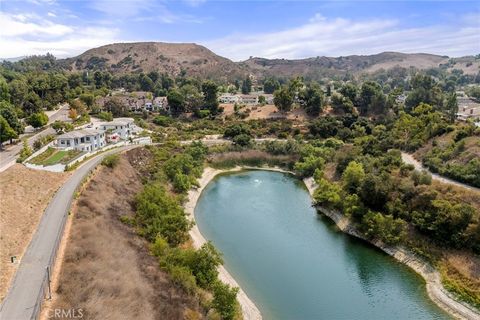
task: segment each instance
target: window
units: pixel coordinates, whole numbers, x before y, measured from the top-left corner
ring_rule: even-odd
[[[86,141],[90,141],[90,137],[87,136],[86,139]]]

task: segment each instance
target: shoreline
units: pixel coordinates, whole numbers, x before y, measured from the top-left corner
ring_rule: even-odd
[[[237,167],[230,169],[215,169],[207,166],[204,170],[200,179],[198,179],[199,187],[188,191],[187,201],[184,206],[185,211],[189,220],[195,222],[194,212],[197,202],[201,195],[204,189],[217,175],[228,172],[238,172],[244,169],[241,167]],[[258,320],[262,319],[261,313],[255,304],[247,295],[233,277],[226,269],[223,265],[220,265],[218,269],[219,273],[219,279],[224,283],[234,287],[238,287],[239,291],[237,297],[237,301],[239,302],[244,320]],[[196,223],[190,230],[189,234],[192,239],[193,245],[196,249],[200,248],[207,241],[201,233]]]
[[[330,218],[342,232],[366,241],[412,269],[425,280],[428,297],[443,310],[454,318],[472,320],[480,318],[480,314],[465,303],[459,301],[451,294],[444,289],[439,272],[430,265],[417,257],[406,249],[401,247],[388,247],[378,241],[371,241],[358,232],[347,217],[340,212],[320,207],[316,207],[320,212]],[[205,187],[219,174],[234,172],[238,172],[244,170],[260,170],[281,172],[293,174],[292,172],[274,167],[258,167],[239,166],[229,169],[216,169],[209,167],[205,168],[200,179],[198,179],[199,187],[195,189],[191,189],[188,193],[187,201],[184,207],[188,217],[191,221],[195,222],[194,211],[198,200]],[[262,319],[261,313],[256,305],[247,295],[233,277],[223,266],[219,266],[219,279],[223,282],[232,286],[239,288],[239,293],[237,299],[241,307],[243,316],[245,320],[252,319]],[[195,248],[199,248],[207,241],[201,233],[196,224],[192,228],[189,233]],[[316,186],[313,177],[302,179],[312,199]]]
[[[464,303],[455,299],[453,295],[446,291],[443,286],[441,281],[441,277],[438,271],[429,264],[416,257],[413,253],[402,247],[389,247],[378,241],[371,241],[358,232],[347,217],[341,213],[335,210],[331,210],[320,207],[316,207],[320,212],[330,218],[342,232],[366,241],[371,244],[380,249],[398,261],[406,265],[412,269],[424,279],[428,296],[431,300],[447,313],[457,319],[463,319],[472,320],[480,318],[480,314],[475,310]],[[316,187],[314,180],[310,177],[303,180],[312,198]]]

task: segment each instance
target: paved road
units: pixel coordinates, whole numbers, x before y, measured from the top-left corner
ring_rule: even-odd
[[[74,173],[67,181],[57,192],[46,209],[41,219],[38,227],[23,257],[22,258],[14,279],[4,300],[0,308],[0,320],[22,320],[31,319],[35,316],[38,307],[37,302],[40,295],[42,296],[40,301],[43,301],[43,287],[46,277],[46,267],[51,265],[55,258],[59,240],[62,236],[65,223],[70,208],[74,193],[76,189],[91,170],[100,163],[104,156],[137,147],[138,146],[128,146],[108,151],[91,159],[77,169]]]
[[[461,187],[467,189],[480,192],[480,188],[474,187],[458,181],[454,180],[448,178],[435,173],[432,173],[428,168],[424,167],[422,163],[418,161],[410,154],[403,152],[401,154],[403,162],[413,165],[415,169],[420,171],[424,170],[430,173],[432,177],[432,179],[434,179],[443,183],[449,184]]]
[[[0,172],[4,171],[14,164],[23,146],[21,142],[16,143],[18,144],[5,146],[4,150],[0,151]],[[68,118],[68,112],[69,108],[68,104],[62,104],[59,109],[53,112],[48,112],[49,120],[48,124],[50,124],[57,120],[66,121]],[[49,127],[31,136],[26,139],[31,148],[34,142],[43,136],[55,134],[55,131],[50,127]],[[23,135],[19,138],[25,137],[27,135]]]

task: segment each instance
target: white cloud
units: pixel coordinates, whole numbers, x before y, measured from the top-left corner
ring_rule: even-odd
[[[52,12],[48,12],[47,15],[50,17],[56,17],[56,14]]]
[[[242,60],[252,56],[271,58],[301,58],[324,55],[329,56],[337,56],[355,54],[372,54],[387,51],[396,51],[410,53],[423,52],[454,56],[466,55],[480,52],[480,26],[464,22],[463,25],[449,26],[432,26],[413,28],[401,27],[399,21],[384,19],[361,21],[340,18],[334,19],[328,19],[317,13],[308,23],[294,28],[277,32],[253,34],[233,34],[221,39],[203,42],[204,44],[217,53],[235,60]]]
[[[53,23],[50,21],[41,19],[34,15],[21,14],[17,15],[11,15],[0,12],[0,28],[2,31],[1,36],[4,37],[20,36],[24,35],[33,36],[60,36],[65,35],[74,31],[69,26]]]
[[[48,52],[60,57],[69,56],[80,53],[87,49],[101,45],[118,41],[117,36],[120,30],[94,26],[89,27],[79,26],[72,26],[54,23],[41,17],[34,15],[12,15],[0,13],[0,47],[2,49],[0,54],[2,58],[15,57],[36,54],[44,54]]]

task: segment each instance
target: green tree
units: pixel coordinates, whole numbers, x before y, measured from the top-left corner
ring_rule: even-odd
[[[218,281],[215,285],[213,291],[214,295],[213,299],[212,304],[215,310],[217,310],[221,317],[226,320],[233,320],[237,312],[237,299],[236,299],[239,289],[237,288],[230,288],[229,286]]]
[[[16,111],[13,106],[9,103],[5,101],[0,101],[0,114],[9,124],[11,128],[15,130],[17,134],[20,134],[24,132],[24,127],[22,123],[18,118]]]
[[[405,108],[407,112],[411,111],[421,103],[425,103],[437,107],[441,107],[443,100],[443,96],[441,91],[439,87],[431,76],[423,74],[418,73],[411,79],[410,84],[412,89],[406,99],[405,104]]]
[[[27,120],[28,124],[29,124],[35,128],[37,128],[45,126],[48,122],[48,116],[43,112],[38,112],[38,113],[31,114]]]
[[[337,184],[329,182],[329,181],[323,178],[320,178],[316,180],[318,186],[314,193],[314,199],[316,203],[322,206],[329,208],[339,208],[341,205],[341,188]]]
[[[242,89],[241,87],[242,94],[249,94],[252,90],[252,82],[250,76],[247,75],[245,79],[243,80],[242,85]]]
[[[345,190],[349,193],[357,193],[362,184],[365,177],[365,173],[362,164],[355,161],[351,161],[343,172],[342,177],[344,190]]]
[[[277,108],[282,112],[286,112],[291,110],[293,103],[294,100],[291,92],[287,87],[283,86],[283,87],[279,89],[274,92],[274,103]]]
[[[18,107],[22,107],[26,99],[28,92],[28,84],[22,79],[15,79],[10,82],[9,83],[9,91],[11,98],[11,103]]]
[[[169,105],[171,113],[176,116],[184,112],[185,112],[185,101],[183,95],[176,89],[170,89],[167,95],[168,106]]]
[[[272,78],[268,78],[264,80],[263,87],[265,93],[270,94],[275,93],[273,92],[280,88],[280,84],[277,79]]]
[[[18,136],[15,130],[11,128],[8,122],[0,114],[0,149],[2,148],[3,142],[7,141],[11,139],[17,138]]]
[[[324,105],[324,99],[322,89],[318,85],[314,85],[314,84],[307,87],[307,89],[303,91],[300,98],[301,100],[301,104],[304,108],[307,113],[311,115],[318,116],[323,109]]]
[[[190,266],[191,270],[196,279],[199,286],[203,288],[210,288],[215,282],[217,278],[218,274],[218,266],[222,264],[223,262],[221,255],[210,242],[206,242],[200,249],[195,252],[194,258]]]
[[[367,237],[373,239],[379,239],[388,245],[394,245],[399,243],[403,241],[406,236],[406,222],[399,218],[395,219],[393,216],[389,215],[385,216],[377,212],[369,211],[363,218],[361,228]]]
[[[448,95],[446,104],[445,108],[445,112],[450,122],[452,123],[454,122],[456,118],[456,114],[458,113],[458,105],[456,93],[452,93]]]
[[[341,87],[339,91],[343,96],[347,98],[353,103],[356,101],[358,93],[358,89],[354,84],[350,83],[347,83]]]
[[[202,83],[202,90],[204,98],[204,106],[209,109],[211,114],[215,115],[220,111],[219,108],[219,104],[217,95],[218,93],[218,86],[212,81],[206,81]]]
[[[10,101],[10,97],[8,85],[4,77],[0,75],[0,101]]]
[[[382,87],[377,83],[372,81],[368,81],[363,83],[360,91],[359,98],[359,106],[361,115],[366,115],[369,113],[376,113],[374,114],[382,113],[386,113],[386,97],[383,93]]]

